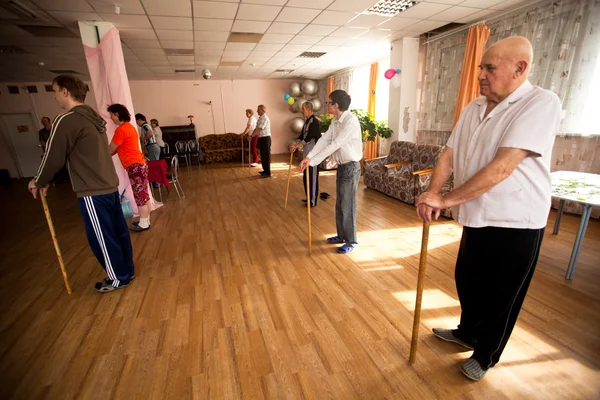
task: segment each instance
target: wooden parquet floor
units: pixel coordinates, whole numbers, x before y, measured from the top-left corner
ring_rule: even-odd
[[[88,247],[76,200],[68,184],[51,189],[48,199],[74,292],[67,296],[40,203],[31,199],[23,180],[1,189],[0,265],[0,399],[358,399],[591,399],[600,397],[600,221],[591,220],[573,282],[563,280],[580,217],[565,215],[560,235],[554,237],[547,229],[537,270],[515,330],[499,364],[479,383],[469,382],[459,371],[460,362],[471,354],[432,337],[431,327],[455,327],[460,313],[452,275],[462,227],[446,219],[431,226],[418,358],[414,368],[407,365],[422,227],[412,207],[359,185],[358,196],[359,249],[348,255],[339,255],[323,239],[335,233],[335,172],[321,174],[321,190],[333,195],[313,209],[313,255],[308,257],[306,211],[299,199],[303,198],[301,178],[294,168],[288,208],[283,208],[287,170],[287,156],[275,157],[273,179],[258,179],[257,169],[243,169],[236,165],[216,165],[180,172],[186,198],[180,202],[173,190],[162,208],[153,213],[151,231],[132,235],[137,278],[127,289],[101,295],[91,289],[104,275]],[[551,212],[549,226],[554,222],[555,212]]]

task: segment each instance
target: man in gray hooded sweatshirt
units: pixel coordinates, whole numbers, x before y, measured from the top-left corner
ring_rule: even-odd
[[[73,188],[77,195],[81,213],[84,219],[86,233],[91,250],[107,273],[107,278],[95,284],[94,289],[99,292],[104,293],[128,286],[134,275],[132,248],[128,227],[123,215],[118,190],[119,181],[110,155],[104,120],[95,110],[84,104],[88,89],[86,84],[78,78],[67,75],[62,75],[55,78],[52,85],[56,101],[66,112],[57,116],[54,121],[50,135],[46,144],[46,151],[36,175],[29,183],[29,189],[35,199],[40,188],[45,197],[48,185],[66,162]]]

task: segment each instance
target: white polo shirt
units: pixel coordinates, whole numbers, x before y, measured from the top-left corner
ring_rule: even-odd
[[[492,161],[500,147],[525,149],[533,153],[521,162],[509,177],[478,198],[465,202],[454,208],[453,213],[460,224],[470,227],[482,227],[489,226],[515,228],[538,229],[546,226],[551,200],[550,162],[555,136],[558,131],[561,117],[561,105],[558,96],[552,92],[533,85],[526,80],[522,85],[500,103],[484,118],[487,105],[487,98],[482,96],[469,103],[462,113],[447,143],[453,150],[454,187],[459,188]]]
[[[362,143],[362,134],[359,119],[350,111],[348,110],[343,112],[339,119],[334,118],[331,123],[328,129],[307,156],[311,160],[309,165],[314,166],[319,164],[330,155],[338,165],[345,164],[352,161],[359,161],[363,158]]]
[[[258,136],[260,137],[264,137],[271,136],[270,125],[270,120],[266,113],[261,116],[260,115],[256,124],[256,128],[261,128],[261,130]]]

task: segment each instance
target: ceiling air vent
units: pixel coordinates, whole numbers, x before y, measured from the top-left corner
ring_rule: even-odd
[[[30,85],[26,86],[28,93],[38,93],[38,90],[36,85]]]
[[[26,31],[36,37],[51,38],[79,38],[76,34],[70,30],[64,27],[49,26],[33,25],[16,25],[20,28]]]
[[[0,54],[4,55],[9,54],[28,54],[25,50],[17,46],[9,45],[1,45],[0,48]]]
[[[175,69],[174,72],[177,73],[194,73],[195,71],[195,69]]]
[[[50,25],[57,26],[56,20],[54,21],[44,12],[40,10],[34,10],[22,1],[18,0],[0,0],[0,7],[8,12],[2,17],[10,21],[11,24],[23,24],[27,25],[31,24],[40,25]]]
[[[418,3],[414,0],[379,0],[377,3],[367,10],[368,13],[373,14],[389,17],[395,16]]]
[[[49,70],[49,72],[60,75],[65,74],[70,74],[68,75],[76,74],[80,74],[80,73],[73,70]]]
[[[313,59],[319,58],[327,53],[323,52],[303,52],[297,57],[308,58],[315,58]]]
[[[52,85],[44,85],[45,91],[48,92],[53,92],[53,88]]]
[[[19,87],[17,86],[7,86],[8,90],[10,94],[19,94],[20,92]]]
[[[229,37],[228,42],[239,43],[258,43],[263,38],[263,34],[256,33],[242,32],[232,32]]]
[[[194,49],[164,49],[166,55],[169,56],[177,56],[194,55]]]
[[[277,73],[290,73],[294,71],[294,69],[278,69],[273,72]]]

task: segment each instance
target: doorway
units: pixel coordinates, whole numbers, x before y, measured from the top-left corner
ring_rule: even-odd
[[[5,140],[9,145],[9,152],[13,154],[13,158],[17,167],[20,178],[34,177],[41,162],[42,151],[39,142],[38,129],[31,114],[27,113],[21,113],[19,114],[4,114],[0,115],[0,119],[5,136]]]

